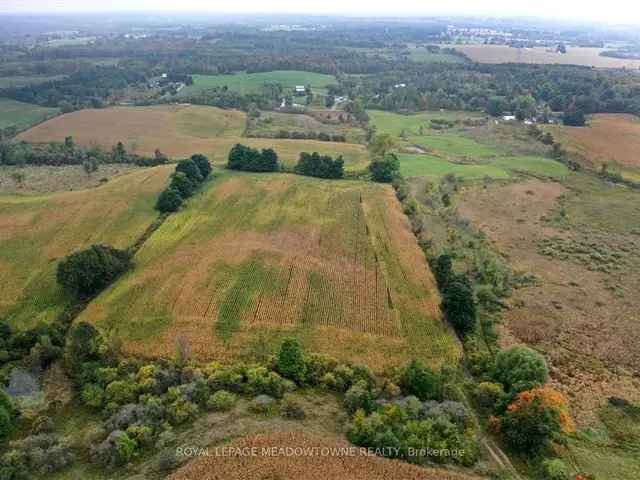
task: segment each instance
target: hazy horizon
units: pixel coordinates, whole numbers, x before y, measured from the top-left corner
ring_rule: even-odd
[[[446,6],[434,5],[425,5],[421,0],[405,0],[399,4],[372,5],[365,0],[352,0],[347,7],[335,0],[327,0],[321,5],[309,4],[288,0],[276,0],[269,3],[267,8],[264,3],[253,0],[239,0],[228,5],[217,5],[213,6],[202,0],[185,0],[181,2],[181,8],[176,8],[176,3],[168,0],[112,0],[106,9],[103,4],[95,5],[79,0],[52,1],[42,0],[5,0],[0,7],[0,13],[29,14],[131,13],[135,12],[146,13],[182,14],[199,13],[229,15],[241,15],[288,14],[375,17],[447,16],[485,16],[505,18],[523,17],[580,22],[587,22],[625,24],[640,24],[640,6],[630,7],[624,0],[612,0],[603,8],[602,4],[596,5],[570,0],[560,3],[549,0],[540,0],[534,4],[527,2],[515,2],[502,0],[487,0],[480,5],[476,2],[469,0],[460,0],[449,2]]]

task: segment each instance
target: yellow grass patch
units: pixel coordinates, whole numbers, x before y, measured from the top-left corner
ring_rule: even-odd
[[[145,244],[135,257],[136,269],[93,302],[81,317],[122,338],[126,352],[157,357],[175,355],[177,338],[199,359],[231,360],[248,356],[261,340],[271,349],[286,335],[297,335],[309,349],[328,353],[342,360],[362,361],[379,370],[417,356],[434,365],[458,360],[461,350],[449,334],[438,309],[439,297],[431,274],[390,187],[357,182],[326,181],[281,174],[254,175],[225,173],[192,200],[184,211],[170,217]]]
[[[590,66],[600,68],[621,68],[636,69],[640,68],[640,60],[630,59],[623,59],[601,56],[600,53],[605,49],[581,47],[567,47],[567,54],[556,53],[554,49],[546,47],[516,48],[504,45],[449,45],[464,54],[474,62],[495,64],[506,63],[556,64]]]
[[[153,208],[158,194],[166,185],[172,166],[163,166],[150,169],[143,169],[116,178],[106,184],[94,189],[37,196],[0,196],[0,272],[4,283],[0,292],[0,313],[6,314],[11,322],[30,325],[39,320],[51,320],[67,301],[55,282],[55,268],[58,261],[68,254],[96,243],[105,243],[120,248],[127,248],[141,235],[157,215]]]
[[[615,163],[621,166],[630,167],[640,167],[640,119],[632,115],[624,114],[597,114],[590,118],[588,126],[584,127],[568,127],[564,126],[548,127],[551,132],[563,145],[571,153],[575,153],[590,163],[592,167],[598,167],[605,163]]]
[[[41,124],[19,135],[20,140],[37,143],[42,142],[63,141],[66,136],[73,136],[77,143],[83,145],[97,145],[109,149],[118,142],[122,142],[128,151],[144,155],[152,155],[157,148],[172,158],[183,158],[196,153],[204,153],[218,163],[225,162],[229,151],[234,144],[241,143],[257,148],[275,148],[283,163],[291,165],[297,162],[300,153],[304,151],[333,155],[343,155],[346,169],[364,169],[368,162],[368,155],[364,145],[310,140],[270,139],[242,138],[246,116],[244,112],[233,110],[224,110],[213,107],[189,105],[170,105],[145,107],[118,107],[103,109],[87,109],[63,115]]]

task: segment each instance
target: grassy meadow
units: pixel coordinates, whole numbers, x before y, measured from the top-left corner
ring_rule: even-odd
[[[296,335],[309,350],[327,353],[340,359],[363,362],[378,370],[416,356],[434,365],[457,361],[461,351],[440,316],[438,291],[401,208],[389,186],[350,181],[327,181],[285,174],[245,174],[224,171],[206,185],[181,212],[171,216],[149,239],[135,257],[136,268],[98,297],[80,317],[121,338],[126,352],[140,355],[173,356],[177,340],[182,338],[196,358],[226,360],[253,357],[274,351],[283,336]]]
[[[70,253],[96,243],[105,243],[120,248],[126,248],[135,242],[157,216],[154,206],[158,194],[165,187],[172,167],[166,166],[142,170],[118,177],[104,185],[93,189],[43,195],[0,195],[0,278],[4,279],[0,293],[0,317],[4,317],[13,325],[20,328],[32,327],[39,321],[50,321],[61,312],[69,300],[56,283],[55,274],[58,261]]]
[[[301,71],[271,71],[273,72],[243,73],[223,75],[193,75],[194,84],[185,88],[180,92],[181,96],[193,95],[207,89],[226,86],[232,91],[244,94],[261,93],[264,83],[278,83],[286,90],[290,90],[299,85],[310,86],[315,94],[326,94],[326,86],[336,83],[336,78],[330,75]]]
[[[21,102],[6,98],[0,98],[0,129],[8,127],[15,127],[18,129],[26,128],[39,122],[49,117],[55,116],[59,113],[59,109],[55,108],[50,108]]]
[[[497,179],[507,179],[522,173],[528,173],[556,178],[564,177],[569,173],[567,168],[562,164],[544,156],[544,152],[526,135],[519,137],[520,131],[508,126],[482,125],[483,116],[475,113],[447,111],[441,112],[429,112],[412,115],[402,115],[390,112],[370,111],[369,115],[378,132],[391,135],[396,139],[399,156],[402,174],[406,177],[423,177],[437,181],[450,172],[469,181],[478,181],[486,178]],[[430,128],[438,119],[456,122],[452,127],[440,130]]]
[[[97,110],[89,109],[62,115],[20,134],[17,139],[33,142],[63,141],[65,136],[71,135],[79,145],[98,145],[109,149],[118,142],[122,142],[127,150],[139,154],[152,155],[157,148],[172,158],[183,158],[196,153],[205,153],[216,163],[226,163],[228,153],[234,144],[241,143],[257,148],[275,148],[283,164],[291,166],[296,163],[301,152],[317,152],[334,156],[342,155],[345,161],[345,170],[350,171],[361,170],[367,166],[369,159],[365,146],[360,144],[303,140],[248,138],[242,136],[245,127],[246,113],[235,110],[225,110],[212,107],[189,105],[172,105],[144,107],[117,107]]]

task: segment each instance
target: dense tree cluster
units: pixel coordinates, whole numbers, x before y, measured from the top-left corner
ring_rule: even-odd
[[[184,200],[190,197],[202,183],[212,173],[212,167],[208,158],[201,154],[194,154],[191,158],[179,161],[175,167],[175,171],[172,175],[170,185],[160,195],[156,203],[156,209],[162,213],[169,213],[177,211],[181,206]]]
[[[94,66],[74,73],[63,79],[34,85],[7,89],[0,91],[0,95],[20,101],[51,107],[59,107],[65,112],[87,107],[98,108],[104,106],[104,101],[109,99],[113,94],[132,85],[143,83],[145,79],[144,75],[134,69],[130,70],[111,66]]]
[[[76,252],[68,256],[58,264],[56,275],[58,283],[68,292],[78,298],[86,298],[96,295],[129,269],[131,263],[130,254],[126,251],[120,250],[104,245],[94,245],[87,249]]]
[[[302,152],[295,167],[295,172],[301,175],[331,179],[338,179],[343,178],[344,174],[343,166],[344,162],[341,156],[335,159],[328,155],[322,155],[317,152],[310,154],[306,152]]]
[[[279,170],[278,157],[276,153],[273,149],[262,149],[261,151],[241,144],[236,144],[229,152],[227,165],[229,169],[258,172],[271,172]]]

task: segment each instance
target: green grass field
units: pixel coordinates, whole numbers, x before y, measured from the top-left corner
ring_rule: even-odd
[[[50,322],[65,306],[69,300],[56,283],[55,274],[57,263],[68,254],[96,243],[106,243],[119,248],[125,248],[133,244],[157,216],[154,206],[158,194],[166,185],[172,166],[164,166],[151,169],[143,169],[114,179],[102,186],[93,189],[45,195],[0,195],[0,276],[3,280],[0,292],[0,317],[6,318],[12,325],[22,328],[28,328],[40,321]]]
[[[492,179],[504,179],[509,178],[521,172],[558,178],[566,176],[570,171],[562,164],[553,160],[542,157],[528,157],[524,156],[512,157],[503,157],[476,164],[458,164],[439,157],[429,155],[399,154],[401,173],[406,177],[424,177],[435,180],[439,180],[450,172],[469,181],[476,181],[488,177]]]
[[[221,172],[177,214],[173,215],[152,235],[135,257],[136,268],[97,298],[80,317],[121,338],[128,354],[170,356],[174,354],[176,338],[183,338],[196,358],[224,360],[250,358],[255,348],[274,350],[284,335],[296,335],[310,350],[324,352],[345,360],[364,362],[377,369],[404,362],[413,355],[435,365],[457,361],[460,352],[438,312],[439,297],[425,259],[389,186],[353,181],[327,181],[286,174],[249,174]]]
[[[450,173],[470,181],[476,181],[488,177],[494,179],[506,179],[521,173],[527,173],[556,178],[565,177],[569,172],[564,165],[549,158],[544,157],[540,148],[528,135],[508,127],[486,125],[468,126],[464,125],[465,120],[482,120],[484,116],[476,113],[447,111],[441,112],[428,112],[412,115],[402,115],[389,112],[369,111],[371,122],[376,126],[377,132],[394,136],[400,153],[401,171],[405,177],[424,177],[437,180]],[[440,119],[456,122],[451,128],[440,130],[429,128],[433,119]]]
[[[395,136],[399,136],[404,132],[408,136],[419,136],[420,126],[425,134],[429,133],[429,126],[432,119],[443,119],[451,121],[463,121],[467,119],[482,119],[486,116],[476,112],[442,111],[444,112],[423,112],[415,114],[407,115],[384,111],[374,110],[369,110],[368,113],[372,124],[376,126],[377,134],[389,134]],[[441,133],[435,130],[430,133]]]
[[[253,73],[241,73],[229,75],[193,75],[194,84],[183,89],[180,93],[181,96],[191,95],[210,88],[227,86],[231,90],[243,94],[261,93],[264,83],[278,83],[282,85],[285,90],[290,90],[298,85],[311,86],[314,93],[322,95],[326,93],[326,87],[337,82],[335,76],[301,71],[271,71],[273,72]]]
[[[20,129],[26,128],[39,122],[49,117],[53,117],[59,113],[59,109],[55,108],[48,108],[16,101],[11,99],[4,98],[0,98],[0,128],[13,127]]]

